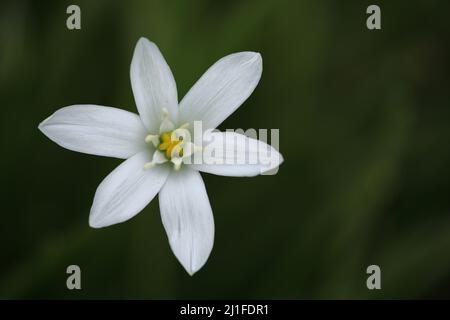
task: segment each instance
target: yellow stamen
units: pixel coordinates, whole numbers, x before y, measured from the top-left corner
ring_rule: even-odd
[[[177,139],[172,139],[172,133],[170,132],[166,132],[162,134],[161,134],[160,138],[161,142],[159,146],[158,147],[160,151],[164,151],[166,156],[169,160],[172,158],[172,153],[173,151],[178,153],[178,156],[182,156],[183,151],[182,150],[181,146],[178,145],[182,142],[182,141],[181,137]]]

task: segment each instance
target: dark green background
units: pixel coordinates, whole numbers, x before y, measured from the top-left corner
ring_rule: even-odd
[[[450,105],[448,1],[184,1],[0,1],[0,85],[1,145],[0,298],[435,298],[450,297]],[[172,255],[159,215],[158,201],[154,201],[139,215],[125,223],[98,230],[88,227],[88,215],[97,185],[121,161],[67,151],[53,143],[37,130],[38,123],[61,107],[79,103],[92,103],[136,110],[129,80],[129,68],[135,43],[143,35],[158,44],[176,77],[180,99],[209,66],[228,53],[249,50],[261,52],[264,66],[262,80],[250,99],[219,128],[280,128],[280,150],[286,159],[277,175],[252,178],[230,178],[203,174],[214,213],[216,228],[215,246],[206,266],[191,278]],[[382,31],[370,31],[365,27],[367,5],[380,4],[382,11]],[[82,270],[82,291],[70,291],[65,288],[67,265],[78,264]],[[382,290],[375,292],[366,289],[366,267],[374,263],[382,268]],[[66,6],[78,3],[82,12],[82,31],[66,30]]]

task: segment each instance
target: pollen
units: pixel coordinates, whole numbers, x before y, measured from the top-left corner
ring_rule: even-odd
[[[183,150],[180,145],[183,137],[175,138],[172,132],[166,132],[161,134],[160,139],[160,143],[158,147],[159,150],[164,152],[167,159],[171,159],[173,155],[178,155],[179,157],[183,157]]]

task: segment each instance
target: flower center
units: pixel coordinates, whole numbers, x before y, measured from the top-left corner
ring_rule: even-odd
[[[165,155],[168,160],[171,160],[173,156],[183,157],[183,148],[181,147],[181,143],[183,139],[182,135],[176,139],[176,135],[171,132],[165,132],[160,135],[159,140],[160,138],[160,143],[158,147],[159,150],[164,152]]]
[[[190,140],[190,133],[185,129],[189,126],[188,122],[175,129],[174,124],[169,119],[169,115],[167,110],[163,108],[162,120],[159,131],[159,134],[148,134],[145,138],[145,142],[153,145],[156,149],[153,154],[152,160],[144,165],[144,169],[149,169],[159,164],[162,164],[169,161],[173,163],[175,170],[179,170],[183,162],[183,159],[190,156],[197,150],[202,149],[195,146]]]

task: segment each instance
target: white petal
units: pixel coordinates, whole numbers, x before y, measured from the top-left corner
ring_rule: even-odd
[[[209,142],[203,142],[207,145],[203,147],[202,157],[202,164],[192,164],[191,167],[197,170],[213,174],[227,176],[253,176],[265,173],[277,168],[283,162],[283,158],[280,153],[271,146],[261,141],[233,132],[212,132],[208,137]]]
[[[163,108],[167,109],[170,120],[176,122],[178,114],[178,105],[177,90],[175,81],[171,71],[164,58],[156,45],[145,38],[140,38],[135,48],[130,71],[131,82],[136,104],[142,120],[148,130],[153,134],[158,133],[159,127],[163,117]]]
[[[262,71],[262,59],[260,53],[250,52],[241,52],[226,56],[218,61],[208,69],[189,91],[180,103],[180,122],[189,122],[202,120],[204,129],[211,129],[216,127],[228,117],[232,113],[248,98],[255,88],[260,79]]]
[[[149,170],[144,170],[144,164],[149,161],[150,157],[146,150],[137,154],[120,165],[104,179],[97,189],[89,218],[89,225],[94,228],[99,228],[122,222],[131,218],[141,211],[157,194],[166,180],[170,171],[168,167],[163,165],[159,165]]]
[[[167,180],[159,195],[159,199],[162,221],[168,237],[171,248],[177,258],[189,274],[191,275],[198,271],[206,262],[212,249],[214,240],[214,224],[212,211],[203,181],[200,174],[196,171],[184,168],[179,171],[173,171]]]
[[[128,158],[146,148],[145,139],[146,131],[138,115],[127,111],[115,108],[93,105],[76,105],[61,108],[40,124],[39,128],[46,136],[59,145],[67,149],[79,152],[96,155],[120,158]]]

